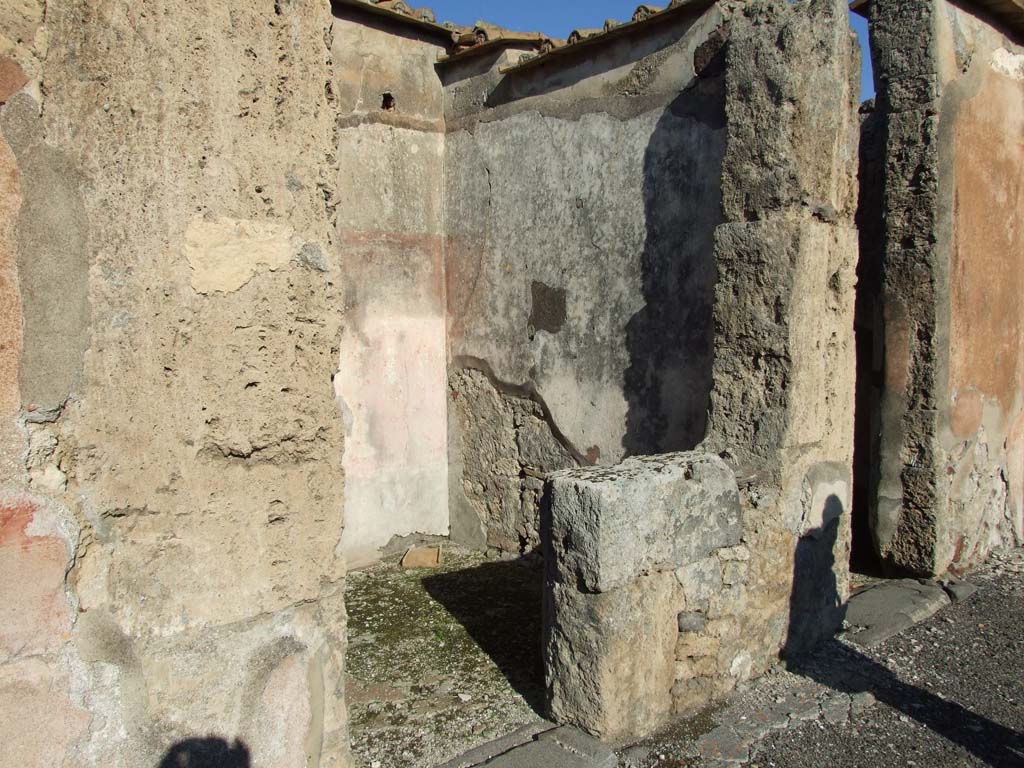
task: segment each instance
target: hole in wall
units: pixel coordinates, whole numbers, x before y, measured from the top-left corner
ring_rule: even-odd
[[[390,91],[385,91],[382,95],[382,103],[381,108],[386,111],[394,111],[396,107],[396,99]]]

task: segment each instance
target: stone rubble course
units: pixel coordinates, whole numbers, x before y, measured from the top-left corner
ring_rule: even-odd
[[[747,765],[762,768],[804,768],[827,765],[837,768],[872,768],[886,764],[938,768],[987,765],[1008,768],[1024,764],[1024,645],[1018,633],[1024,617],[1024,549],[995,552],[988,564],[969,576],[977,591],[968,601],[955,603],[867,649],[836,639],[799,663],[776,668],[769,675],[744,687],[728,705],[712,708],[696,718],[681,721],[650,738],[617,751],[623,768],[724,768]],[[900,588],[898,596],[914,604],[914,591]],[[905,616],[913,612],[908,606],[892,605]]]
[[[545,599],[545,655],[550,714],[559,722],[574,724],[599,737],[613,740],[653,731],[673,713],[679,696],[698,698],[718,692],[718,678],[739,677],[749,666],[749,658],[731,651],[728,640],[736,625],[730,611],[748,572],[742,540],[742,510],[733,471],[717,456],[693,452],[626,460],[617,467],[564,470],[549,477]],[[711,598],[725,594],[724,608]]]

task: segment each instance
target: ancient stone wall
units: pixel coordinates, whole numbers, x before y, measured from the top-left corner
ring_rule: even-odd
[[[879,108],[886,123],[885,242],[882,297],[885,327],[885,391],[881,408],[881,471],[873,522],[877,553],[892,568],[925,575],[963,569],[982,560],[993,547],[1024,540],[1024,373],[1021,286],[1022,240],[1017,220],[1024,201],[1024,153],[1018,140],[1024,129],[1024,50],[1001,20],[945,2],[896,3],[879,0],[871,8],[873,57],[879,81]]]
[[[704,438],[711,368],[712,236],[720,218],[720,170],[725,138],[721,11],[698,5],[640,33],[530,67],[508,71],[522,53],[515,50],[453,62],[442,67],[448,125],[445,186],[447,298],[449,321],[452,529],[459,539],[516,551],[534,544],[538,474],[575,465],[616,463],[622,456],[692,448]]]
[[[649,733],[675,714],[693,714],[730,688],[749,668],[752,660],[740,641],[743,600],[750,552],[740,544],[743,537],[743,512],[733,471],[717,456],[694,452],[629,459],[612,468],[592,467],[552,473],[544,529],[546,569],[544,638],[549,714],[558,721],[571,723],[610,741]]]
[[[353,567],[377,559],[379,549],[395,536],[448,533],[448,502],[445,316],[442,252],[444,135],[443,92],[434,64],[448,41],[443,36],[424,34],[357,9],[337,7],[332,46],[334,76],[329,97],[338,117],[335,136],[337,176],[326,193],[336,222],[344,274],[346,316],[341,346],[342,365],[335,383],[345,416],[346,529],[342,546]]]
[[[853,218],[856,207],[859,54],[841,2],[819,0],[798,4],[771,2],[746,4],[733,18],[727,56],[729,134],[723,174],[723,203],[726,222],[716,232],[715,363],[708,447],[725,454],[737,469],[745,510],[743,543],[751,552],[744,604],[738,608],[750,662],[739,678],[763,671],[779,653],[795,654],[834,631],[842,618],[837,609],[848,589],[854,385],[855,375],[853,320],[857,239]]]
[[[853,288],[857,254],[856,234],[859,53],[841,2],[821,1],[793,5],[783,2],[748,3],[730,15],[725,54],[727,141],[722,170],[721,205],[725,220],[715,231],[714,378],[707,449],[715,451],[627,460],[617,467],[569,470],[552,474],[548,490],[549,520],[543,535],[546,556],[545,653],[551,714],[610,740],[653,730],[673,714],[692,714],[773,665],[780,655],[798,655],[839,628],[848,587],[854,387]]]
[[[49,1],[7,4],[0,22],[0,290],[3,294],[0,509],[0,729],[5,761],[27,766],[153,766],[203,758],[266,766],[340,766],[348,764],[342,680],[345,628],[339,541],[342,530],[342,423],[330,381],[338,369],[343,301],[339,246],[329,203],[341,169],[335,130],[337,104],[324,89],[332,80],[331,13],[319,2],[201,4]]]

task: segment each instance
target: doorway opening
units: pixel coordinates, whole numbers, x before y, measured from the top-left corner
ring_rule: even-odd
[[[884,255],[883,217],[886,132],[882,114],[874,110],[874,101],[868,101],[861,108],[862,120],[859,177],[860,196],[857,214],[860,248],[855,306],[856,381],[855,404],[851,569],[854,573],[870,576],[882,576],[882,567],[874,540],[872,507],[876,503],[879,475],[881,400],[883,385],[883,357],[884,349],[882,268]]]

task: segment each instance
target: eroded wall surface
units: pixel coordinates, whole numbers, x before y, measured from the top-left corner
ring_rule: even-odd
[[[894,568],[924,574],[939,574],[976,565],[996,546],[1018,544],[1024,539],[1024,449],[1021,444],[1024,369],[1021,288],[1022,237],[1019,224],[1024,164],[1024,49],[1009,38],[1002,22],[945,2],[906,4],[880,2],[872,12],[873,52],[881,82],[880,104],[887,122],[886,231],[883,287],[886,351],[886,388],[882,404],[881,473],[874,519],[875,543],[880,557]]]
[[[335,107],[324,92],[331,79],[330,10],[316,2],[182,4],[54,1],[16,3],[0,22],[0,258],[3,346],[0,352],[0,612],[0,736],[6,761],[27,766],[154,766],[203,755],[265,766],[347,766],[347,730],[342,688],[345,629],[342,557],[342,422],[331,383],[338,366],[343,302],[338,238],[323,191],[336,185]]]
[[[713,9],[679,16],[643,34],[520,72],[498,73],[515,60],[516,52],[450,64],[443,69],[448,127],[445,156],[446,266],[450,376],[452,527],[464,539],[503,549],[529,548],[537,535],[509,536],[509,531],[532,528],[536,474],[577,464],[612,464],[626,455],[692,448],[704,438],[710,383],[713,231],[721,219],[720,172],[725,136],[721,12]],[[511,414],[528,401],[548,426],[542,430],[551,461],[537,463],[523,446],[513,419],[474,413],[478,405]],[[483,385],[494,392],[482,397],[475,393]],[[477,450],[483,442],[501,449]],[[515,525],[506,521],[522,509]],[[465,369],[483,376],[459,376]]]
[[[853,323],[857,236],[853,220],[857,205],[859,54],[842,2],[815,0],[800,4],[769,2],[748,4],[734,17],[727,55],[729,134],[723,174],[723,204],[726,221],[716,232],[715,355],[708,448],[727,456],[737,471],[744,512],[744,546],[751,552],[744,587],[731,606],[741,627],[731,653],[745,652],[745,662],[714,681],[721,691],[768,668],[780,654],[796,655],[838,629],[848,588],[855,362]],[[675,692],[681,707],[708,682],[683,682]]]
[[[419,36],[359,11],[339,9],[333,39],[334,78],[329,97],[337,113],[336,145],[338,176],[329,189],[344,271],[346,313],[336,388],[345,413],[346,528],[342,546],[353,567],[377,559],[379,549],[397,535],[448,533],[448,500],[445,314],[442,236],[443,228],[444,114],[441,84],[434,67],[445,41]],[[385,93],[393,99],[393,108],[385,109]]]
[[[726,143],[720,178],[723,221],[715,229],[714,354],[709,433],[701,451],[627,459],[617,466],[566,470],[549,475],[544,513],[545,581],[545,659],[551,716],[612,740],[654,730],[673,715],[693,715],[785,657],[800,655],[840,628],[848,591],[855,357],[853,325],[857,235],[853,219],[857,206],[859,51],[842,2],[826,0],[794,4],[779,1],[747,4],[731,10],[724,50]]]

